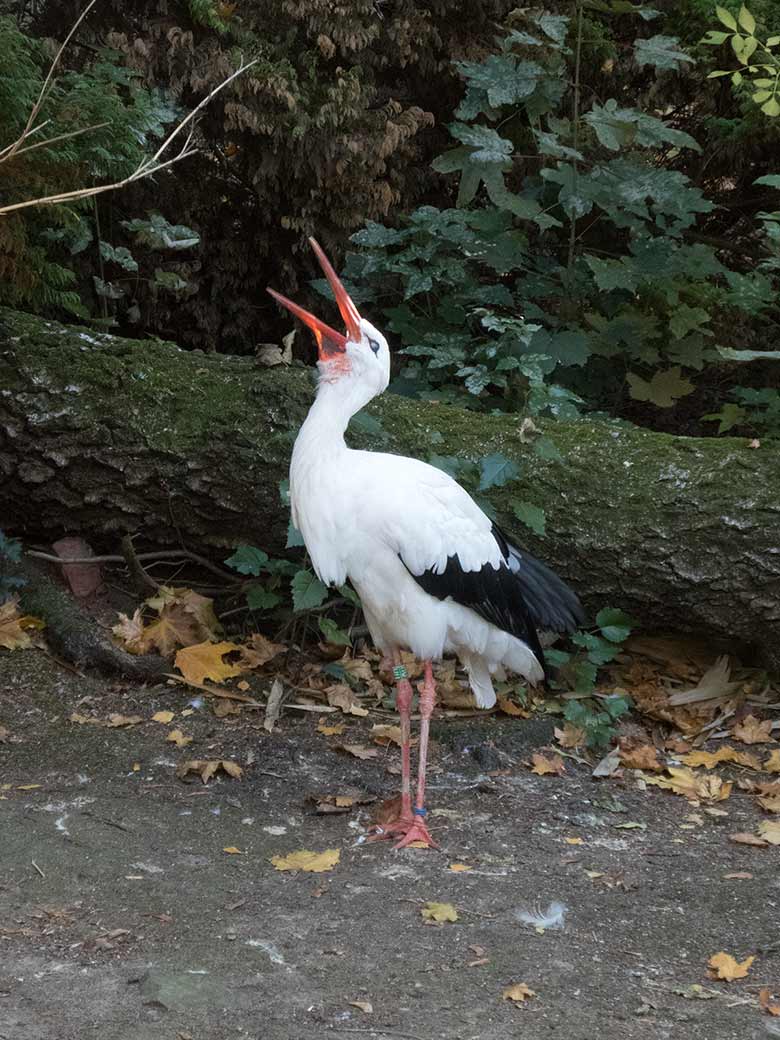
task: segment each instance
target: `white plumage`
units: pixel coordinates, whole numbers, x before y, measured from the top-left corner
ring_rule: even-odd
[[[492,675],[508,670],[535,684],[544,679],[544,660],[536,627],[567,631],[575,627],[581,613],[576,596],[546,567],[511,544],[465,490],[447,474],[419,460],[383,453],[351,450],[343,436],[351,417],[389,385],[390,353],[385,337],[360,315],[320,248],[311,242],[330,283],[349,334],[345,337],[288,299],[269,289],[273,296],[313,329],[319,349],[319,382],[317,396],[295,442],[289,479],[293,521],[301,533],[318,577],[328,585],[342,585],[348,578],[358,593],[373,642],[395,661],[403,741],[402,813],[390,829],[403,834],[401,846],[417,840],[433,843],[422,821],[428,724],[436,698],[430,662],[455,653],[465,668],[478,706],[487,708],[496,703]],[[419,705],[422,719],[417,803],[413,817],[409,793],[409,716],[412,692],[399,656],[404,648],[425,662],[426,674]]]

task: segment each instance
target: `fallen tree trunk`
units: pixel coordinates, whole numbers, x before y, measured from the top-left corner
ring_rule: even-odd
[[[260,368],[254,360],[182,351],[170,342],[129,340],[0,310],[0,526],[30,543],[78,532],[105,547],[131,531],[158,545],[183,542],[200,551],[249,542],[273,552],[283,548],[288,520],[277,488],[286,471],[294,436],[312,397],[311,375],[301,369]],[[591,608],[619,604],[648,628],[706,633],[774,668],[780,667],[780,461],[774,444],[752,449],[744,439],[683,439],[604,422],[542,423],[562,458],[542,459],[523,439],[517,417],[478,414],[386,395],[367,409],[380,425],[355,431],[352,444],[426,457],[432,452],[477,460],[498,450],[521,465],[519,479],[487,493],[504,526],[517,532],[520,541],[566,576]],[[539,539],[512,516],[512,498],[545,508],[548,533]]]

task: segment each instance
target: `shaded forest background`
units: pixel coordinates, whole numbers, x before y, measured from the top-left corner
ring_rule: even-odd
[[[268,283],[327,311],[301,273],[316,277],[305,239],[313,233],[345,268],[356,298],[399,348],[392,387],[403,394],[449,400],[474,408],[568,417],[600,413],[673,433],[776,435],[780,426],[777,367],[768,356],[777,345],[776,276],[780,262],[777,89],[773,51],[778,20],[768,0],[753,0],[747,22],[730,0],[734,32],[707,0],[634,4],[621,0],[548,3],[544,9],[514,9],[512,2],[327,2],[323,0],[104,2],[97,3],[64,56],[63,70],[42,114],[62,133],[88,125],[97,130],[17,155],[3,165],[0,200],[9,203],[126,174],[185,110],[192,107],[247,57],[258,62],[211,103],[198,124],[199,154],[150,180],[75,205],[21,210],[0,218],[0,302],[57,318],[67,313],[127,335],[171,338],[194,349],[247,355],[288,332],[289,323],[263,291]],[[1,2],[0,139],[11,142],[21,131],[53,53],[83,5]],[[731,42],[756,39],[753,57]],[[294,350],[310,362],[310,345],[301,339]],[[749,68],[760,59],[771,72]]]

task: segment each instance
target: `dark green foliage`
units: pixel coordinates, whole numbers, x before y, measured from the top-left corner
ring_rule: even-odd
[[[433,161],[439,173],[457,177],[457,208],[420,207],[396,228],[371,223],[352,238],[362,251],[348,258],[347,277],[383,311],[392,331],[402,340],[407,361],[393,386],[401,392],[448,399],[479,408],[521,410],[569,418],[585,407],[635,415],[638,407],[672,409],[720,366],[735,330],[745,329],[738,341],[770,345],[777,333],[775,264],[769,254],[761,272],[741,270],[698,233],[700,225],[716,215],[717,205],[676,164],[702,150],[695,138],[657,113],[630,107],[612,97],[602,101],[561,94],[561,84],[576,74],[576,48],[586,46],[596,19],[589,15],[588,33],[558,18],[555,36],[544,33],[544,14],[518,23],[516,14],[492,54],[480,62],[459,63],[466,93],[450,131],[460,144]],[[671,71],[689,68],[676,39],[657,36],[635,42],[660,94]],[[777,215],[763,214],[767,238],[777,240]],[[606,17],[600,28],[608,32],[613,23]]]

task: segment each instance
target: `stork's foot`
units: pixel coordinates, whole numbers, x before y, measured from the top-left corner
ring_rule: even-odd
[[[393,848],[400,849],[408,847],[416,842],[420,842],[430,848],[439,848],[438,844],[431,836],[423,817],[420,815],[415,815],[413,820],[401,839]]]
[[[399,795],[380,804],[375,815],[375,824],[369,829],[368,840],[375,841],[394,837],[400,834],[404,836],[414,822],[411,806],[404,809],[403,796]]]

